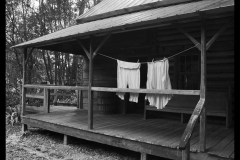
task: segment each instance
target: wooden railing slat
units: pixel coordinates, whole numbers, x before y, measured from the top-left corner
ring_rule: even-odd
[[[91,87],[92,91],[97,91],[114,92],[124,92],[139,93],[143,93],[160,94],[171,94],[188,95],[200,95],[200,90],[168,90],[152,89],[132,89],[126,88],[128,89],[120,88],[114,88],[98,87]]]
[[[195,124],[201,113],[205,103],[205,99],[201,98],[200,97],[199,103],[198,101],[197,105],[194,110],[189,121],[185,130],[181,138],[179,146],[179,149],[183,150],[185,149],[187,144],[191,137]]]
[[[88,90],[88,87],[76,86],[61,86],[47,85],[37,85],[27,84],[23,86],[25,87],[23,88],[39,88],[54,89],[59,89],[74,90]]]

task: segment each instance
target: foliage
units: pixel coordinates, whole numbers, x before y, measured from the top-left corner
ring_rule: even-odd
[[[10,48],[10,47],[23,42],[45,35],[70,26],[75,25],[75,18],[88,9],[100,2],[102,0],[69,0],[65,1],[59,0],[7,0],[5,9],[6,17],[6,28],[5,32],[6,36],[6,48],[5,52],[6,56],[6,70],[5,74],[6,86],[6,102],[7,106],[12,106],[19,104],[21,92],[20,91],[20,86],[22,82],[23,58],[22,49]],[[39,84],[47,81],[51,84],[66,85],[74,85],[76,82],[76,71],[77,63],[75,55],[57,52],[29,48],[27,61],[26,80],[27,84]],[[32,89],[28,91],[37,93],[37,90]]]

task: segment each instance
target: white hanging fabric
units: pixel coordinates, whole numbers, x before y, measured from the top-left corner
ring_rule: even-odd
[[[170,90],[172,89],[169,74],[168,72],[169,68],[169,63],[168,59],[164,59],[163,61],[149,62],[148,65],[147,82],[146,87],[147,85],[147,89],[157,89]],[[160,94],[146,94],[146,95],[145,99],[148,100],[151,106],[156,106],[158,110],[159,109],[163,109],[170,99],[171,99],[172,95]]]
[[[125,62],[123,61],[117,60],[118,65],[117,68],[117,84],[118,88],[127,88],[127,86],[132,89],[139,89],[140,87],[140,65],[142,64],[138,63]],[[138,93],[130,93],[130,96],[129,101],[136,102],[137,104],[138,100]],[[126,93],[116,93],[120,99],[124,100],[124,94]]]

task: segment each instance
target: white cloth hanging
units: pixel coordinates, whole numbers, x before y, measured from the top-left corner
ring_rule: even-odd
[[[140,87],[140,63],[134,63],[126,62],[118,60],[117,61],[118,64],[117,69],[117,84],[118,88],[127,88],[127,86],[132,89],[139,89]],[[138,93],[130,93],[130,96],[129,101],[136,102],[137,104],[138,100]],[[124,94],[126,93],[116,93],[116,95],[118,95],[120,99],[124,100]]]
[[[164,59],[163,61],[152,62],[148,63],[147,83],[147,85],[146,83],[147,89],[159,89],[170,90],[172,89],[169,74],[168,72],[169,68],[169,64],[168,59]],[[146,94],[145,100],[146,98],[149,102],[151,106],[156,106],[158,110],[159,109],[163,109],[170,99],[171,99],[172,95],[160,94]]]

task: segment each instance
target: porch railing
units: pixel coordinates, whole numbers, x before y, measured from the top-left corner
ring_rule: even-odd
[[[182,150],[182,159],[190,159],[190,139],[196,123],[203,110],[205,102],[205,98],[200,98],[193,112],[185,130],[181,138],[179,146],[179,149]],[[200,90],[169,90],[149,89],[129,89],[98,87],[91,87],[91,91],[110,92],[123,92],[140,93],[161,94],[169,94],[188,95],[200,95]],[[90,89],[86,86],[87,87],[77,86],[64,86],[44,85],[33,85],[27,84],[22,86],[24,87],[22,88],[42,88],[44,89],[44,93],[42,97],[40,97],[44,99],[44,107],[45,112],[49,113],[49,105],[50,89],[61,89],[72,90],[76,90],[80,91]],[[25,110],[25,103],[23,103],[22,108],[23,106],[23,110]],[[22,96],[26,97],[26,93]],[[82,101],[78,103],[80,103],[81,105]],[[33,94],[32,97],[34,98]],[[37,98],[37,96],[34,97]],[[78,100],[79,101],[79,97]]]
[[[205,101],[205,99],[201,98],[200,99],[197,104],[192,114],[190,119],[184,132],[181,138],[178,149],[182,150],[182,160],[189,160],[190,158],[190,140],[196,123],[204,107]]]

